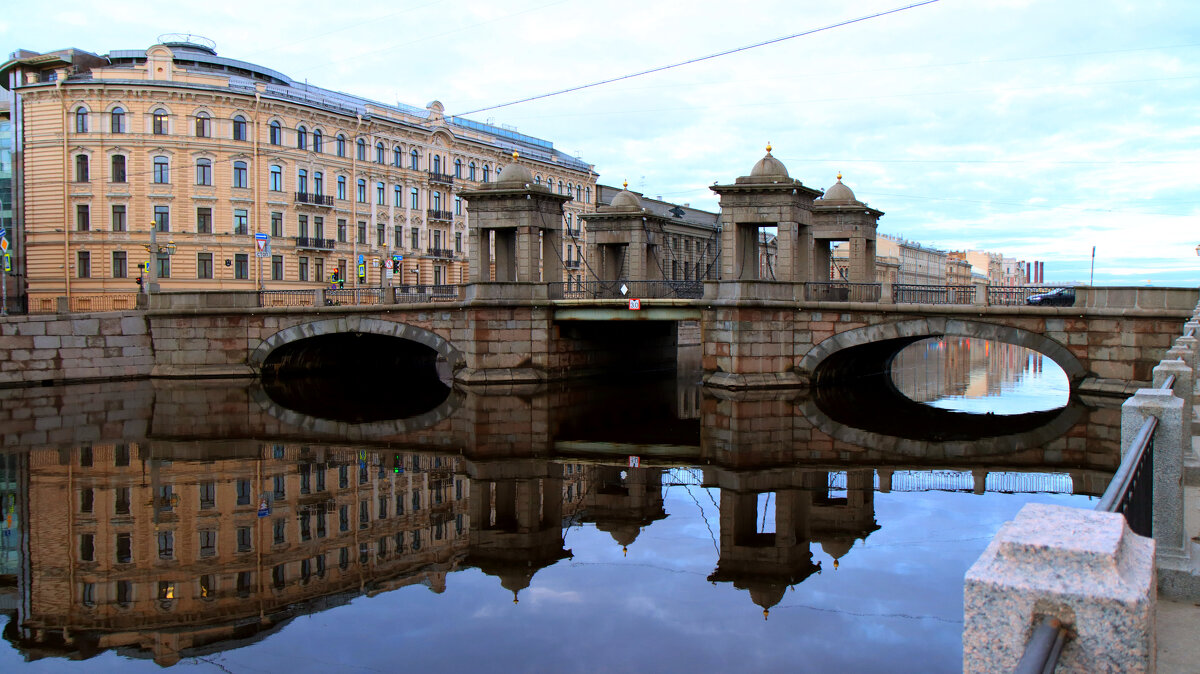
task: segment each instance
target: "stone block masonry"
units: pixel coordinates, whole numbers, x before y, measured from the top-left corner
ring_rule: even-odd
[[[149,377],[156,363],[145,313],[137,312],[120,313],[7,317],[0,325],[0,387]]]

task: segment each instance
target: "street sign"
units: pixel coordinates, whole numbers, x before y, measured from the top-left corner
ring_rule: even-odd
[[[264,518],[270,516],[270,508],[268,503],[266,499],[260,501],[257,513],[258,518]]]
[[[628,457],[628,467],[635,468],[640,467],[640,457],[632,455]]]
[[[632,299],[628,300],[628,310],[640,310],[640,299]]]
[[[11,261],[11,254],[7,252],[4,253],[3,268],[5,272],[12,272]]]
[[[383,261],[384,269],[389,272],[393,270],[393,261],[390,259],[384,259]]]
[[[9,247],[9,243],[8,239],[4,236],[0,234],[0,252],[6,252]]]
[[[270,257],[271,253],[270,244],[270,236],[265,233],[255,233],[256,253],[256,257],[261,258]]]
[[[7,235],[7,231],[5,227],[0,226],[0,238],[2,238],[6,236]]]

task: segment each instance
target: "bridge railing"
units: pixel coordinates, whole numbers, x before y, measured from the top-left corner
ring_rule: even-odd
[[[613,280],[608,281],[570,282],[549,284],[551,297],[566,299],[661,299],[665,298],[698,299],[703,296],[703,281],[679,281],[675,280],[641,281]]]
[[[1044,294],[1059,288],[1055,286],[998,286],[988,285],[987,290],[987,299],[988,305],[1012,306],[1017,305],[1024,305],[1030,296]]]
[[[863,302],[879,302],[881,295],[881,284],[875,283],[824,282],[810,282],[805,284],[805,300],[810,301],[840,301]]]
[[[975,300],[975,287],[971,285],[947,285],[943,286],[933,285],[895,284],[893,288],[894,303],[945,304],[972,304]]]
[[[1121,464],[1095,509],[1099,511],[1119,513],[1125,517],[1131,530],[1141,536],[1152,537],[1153,533],[1154,440],[1159,418],[1149,415],[1141,425],[1124,454]],[[1170,374],[1159,389],[1173,392],[1176,376]]]
[[[411,285],[399,286],[395,288],[395,302],[400,303],[417,303],[422,302],[457,301],[461,299],[460,292],[461,286],[441,284],[442,285]]]
[[[385,289],[381,287],[359,287],[357,288],[348,288],[330,289],[325,291],[326,305],[375,305],[383,303],[383,293]]]
[[[316,299],[316,291],[311,289],[303,290],[263,290],[259,292],[259,307],[289,307],[314,306]]]

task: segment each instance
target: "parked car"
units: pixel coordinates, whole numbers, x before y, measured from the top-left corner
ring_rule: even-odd
[[[1073,288],[1057,288],[1048,292],[1039,294],[1032,295],[1026,298],[1026,304],[1030,305],[1045,306],[1073,306],[1075,299],[1075,292]]]

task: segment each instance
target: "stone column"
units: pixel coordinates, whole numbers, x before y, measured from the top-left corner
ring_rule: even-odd
[[[468,256],[468,278],[471,283],[477,283],[490,281],[490,250],[488,231],[473,227],[468,230],[468,247],[471,252]],[[405,285],[405,280],[401,275],[400,285]]]
[[[1171,392],[1160,389],[1139,389],[1136,394],[1122,405],[1121,428],[1121,444],[1123,456],[1129,452],[1133,441],[1144,421],[1152,416],[1158,419],[1154,442],[1153,519],[1152,532],[1160,556],[1180,557],[1184,555],[1184,513],[1182,476],[1184,451],[1183,422],[1183,401]]]
[[[964,592],[963,671],[969,673],[1012,672],[1020,659],[1032,633],[1044,615],[1056,618],[1075,635],[1063,647],[1056,672],[1155,672],[1154,605],[1157,597],[1154,542],[1131,533],[1122,515],[1052,505],[1026,503],[1014,520],[1003,525],[989,546],[966,574]]]
[[[812,281],[820,283],[826,283],[832,280],[841,280],[840,276],[831,276],[831,241],[822,239],[814,241],[813,254],[813,275],[811,279],[796,279],[799,281]],[[852,274],[848,272],[848,277],[852,280]]]
[[[986,281],[974,281],[975,291],[973,304],[979,306],[988,306],[988,286]]]
[[[542,281],[546,283],[560,283],[564,282],[562,253],[563,245],[562,229],[545,229],[542,234],[542,249],[541,253],[542,265]]]
[[[736,246],[733,257],[736,261],[736,268],[732,270],[729,279],[734,280],[756,280],[760,279],[759,270],[760,263],[758,242],[759,228],[755,225],[736,225]]]
[[[517,242],[516,229],[492,230],[494,250],[495,282],[513,282],[518,279]]]

